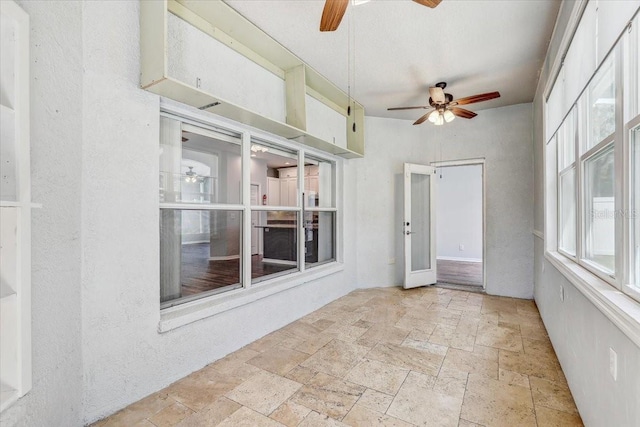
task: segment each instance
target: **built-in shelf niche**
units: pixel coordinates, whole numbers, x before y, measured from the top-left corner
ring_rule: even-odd
[[[281,136],[344,158],[356,158],[364,156],[364,108],[358,103],[307,64],[222,1],[161,0],[141,2],[141,87],[151,92],[184,103]],[[178,79],[169,75],[167,62],[168,48],[168,19],[169,13],[178,17],[284,80],[286,96],[286,121],[282,122],[262,115]],[[313,98],[346,118],[346,145],[328,141],[308,132],[307,95]]]
[[[31,209],[35,206],[31,203],[30,180],[29,98],[29,17],[13,0],[1,0],[0,5],[0,213],[0,411],[4,410],[31,389],[31,244]]]

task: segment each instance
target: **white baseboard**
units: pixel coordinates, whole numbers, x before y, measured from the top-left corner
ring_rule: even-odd
[[[442,256],[437,256],[437,259],[440,260],[452,261],[467,262],[482,263],[483,261],[482,259],[474,258],[451,257]]]
[[[231,255],[229,256],[223,256],[209,257],[209,260],[212,261],[221,261],[238,259],[241,257],[238,255]]]

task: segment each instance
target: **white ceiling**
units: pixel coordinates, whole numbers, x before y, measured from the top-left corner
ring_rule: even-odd
[[[349,5],[338,31],[321,33],[318,29],[324,0],[226,0],[227,3],[346,92],[350,85],[353,98],[364,105],[367,116],[415,119],[421,115],[420,111],[386,112],[387,107],[428,105],[428,87],[440,81],[448,82],[446,92],[457,98],[498,90],[502,98],[468,106],[471,111],[533,101],[538,77],[560,4],[560,0],[445,0],[434,10],[408,0],[375,0],[359,6]]]

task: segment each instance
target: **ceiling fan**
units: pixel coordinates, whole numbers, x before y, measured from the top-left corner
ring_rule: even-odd
[[[324,32],[329,31],[335,31],[338,27],[346,11],[349,2],[353,2],[355,6],[370,1],[368,0],[325,0],[325,3],[320,25],[320,31]],[[435,8],[443,0],[412,0],[417,3],[431,8]]]
[[[445,122],[451,122],[456,116],[468,119],[474,118],[477,114],[469,110],[457,107],[460,105],[466,105],[485,101],[501,97],[499,91],[480,94],[454,100],[452,95],[448,93],[444,93],[444,89],[448,85],[444,82],[439,82],[433,87],[429,88],[430,97],[428,106],[401,107],[388,108],[387,111],[415,109],[433,109],[422,116],[412,124],[418,125],[428,120],[436,125],[441,125]]]

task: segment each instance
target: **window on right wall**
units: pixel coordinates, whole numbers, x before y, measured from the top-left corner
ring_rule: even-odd
[[[557,226],[556,251],[611,285],[640,301],[640,67],[638,63],[640,53],[640,20],[637,16],[601,64],[550,140],[549,148],[557,159],[555,170],[555,192],[557,199],[557,214],[555,219]],[[557,113],[552,104],[557,101],[549,96],[547,114]]]

